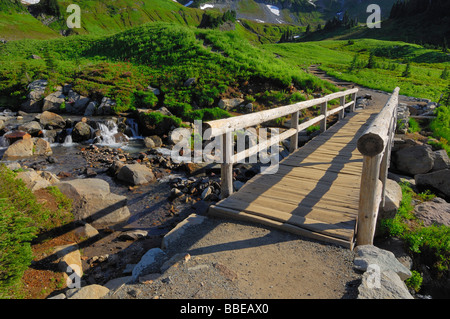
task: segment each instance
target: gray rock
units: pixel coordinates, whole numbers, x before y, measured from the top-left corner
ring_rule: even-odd
[[[26,139],[19,140],[10,145],[3,155],[3,160],[14,160],[27,157],[45,155],[47,156],[52,155],[52,150],[48,142],[40,138],[28,138]]]
[[[157,148],[162,146],[162,140],[159,136],[155,135],[151,135],[153,136],[146,137],[144,138],[144,142],[146,147],[151,149],[152,148]]]
[[[363,271],[367,271],[370,265],[377,265],[380,269],[381,273],[382,272],[389,270],[393,271],[399,276],[401,280],[405,280],[411,276],[410,270],[400,263],[395,257],[395,255],[391,252],[384,250],[372,245],[363,245],[356,247],[355,251],[357,255],[354,260],[354,265],[355,269]]]
[[[137,230],[132,230],[121,233],[118,237],[118,239],[125,240],[137,240],[143,238],[145,238],[148,234],[148,232],[144,230],[136,229]]]
[[[226,110],[230,110],[242,104],[245,100],[241,98],[233,98],[231,99],[221,99],[218,104],[219,108]]]
[[[33,136],[35,136],[39,134],[39,133],[42,129],[41,125],[37,122],[36,121],[32,121],[30,122],[29,122],[19,126],[18,129],[26,132]]]
[[[202,224],[206,220],[205,216],[195,214],[191,214],[185,219],[181,222],[168,233],[164,236],[161,245],[162,249],[168,249],[171,245],[171,244],[176,242],[176,241],[181,239],[188,229],[194,226]]]
[[[130,185],[141,185],[149,183],[155,180],[155,176],[151,169],[150,169],[144,165],[138,164],[129,164],[122,167],[119,171],[117,175],[118,180]]]
[[[33,191],[37,191],[37,190],[49,187],[51,184],[48,180],[44,179],[40,174],[33,170],[28,170],[30,171],[22,171],[17,173],[16,178],[20,179],[25,183],[26,187]]]
[[[450,168],[450,159],[446,151],[444,150],[433,151],[434,157],[434,165],[432,169],[432,171],[437,171]]]
[[[32,82],[27,86],[29,91],[28,96],[28,100],[21,105],[21,110],[25,112],[32,113],[37,113],[42,111],[44,93],[46,88],[48,84],[48,80],[40,79]]]
[[[396,169],[406,174],[413,175],[419,174],[423,174],[429,172],[433,168],[434,164],[434,155],[430,146],[426,145],[417,146],[409,147],[402,149],[396,152],[393,157]]]
[[[400,185],[395,181],[391,179],[386,179],[385,198],[385,206],[381,208],[380,212],[379,219],[389,218],[393,218],[397,212],[399,207],[400,207],[400,203],[402,199],[402,191]]]
[[[41,124],[42,125],[46,128],[65,128],[66,124],[65,120],[59,115],[55,113],[47,111],[44,111],[40,116],[39,120]]]
[[[77,123],[73,129],[72,134],[72,138],[74,142],[82,142],[91,139],[92,135],[92,128],[85,122],[81,121]]]
[[[65,97],[61,90],[59,90],[45,97],[43,103],[42,111],[59,112],[60,112],[60,108],[61,104],[65,102]]]
[[[66,112],[72,114],[84,114],[86,108],[90,100],[88,97],[83,96],[72,90],[70,90],[68,94],[68,99],[66,105]]]
[[[184,82],[184,86],[187,87],[191,86],[192,85],[196,82],[196,78],[190,78]]]
[[[72,295],[67,299],[100,299],[107,295],[108,294],[110,290],[107,288],[103,286],[95,284],[87,286],[86,286],[79,289]]]
[[[379,273],[379,281],[377,278],[372,272],[365,272],[363,275],[361,284],[358,288],[358,299],[413,299],[412,295],[409,292],[405,284],[395,272],[391,270],[387,270]]]
[[[116,104],[116,102],[110,98],[108,97],[103,97],[103,98],[100,105],[99,106],[96,111],[96,115],[109,115],[113,113],[113,108]]]
[[[127,206],[127,198],[124,196],[117,195],[110,192],[109,184],[105,180],[94,178],[87,179],[78,179],[59,183],[55,185],[59,188],[61,192],[73,200],[73,212],[75,220],[87,220],[94,227],[98,229],[116,225],[126,221],[131,216]]]
[[[441,225],[450,226],[450,203],[447,203],[444,199],[437,197],[430,201],[427,201],[415,206],[414,210],[415,214],[424,224],[424,226],[430,226],[434,224]]]
[[[415,175],[415,181],[418,188],[422,190],[426,189],[430,189],[439,195],[447,199],[450,199],[450,168],[442,170],[425,174],[421,174]]]
[[[132,277],[131,281],[134,282],[138,280],[140,276],[143,276],[155,272],[159,271],[160,267],[164,263],[166,259],[166,255],[164,251],[159,248],[153,248],[146,252],[139,262],[134,268],[132,272]]]
[[[96,112],[97,107],[97,103],[95,101],[91,101],[87,106],[84,113],[84,116],[91,116],[95,114]]]
[[[74,232],[79,238],[91,238],[99,234],[99,232],[94,227],[87,223],[86,224],[75,229]]]

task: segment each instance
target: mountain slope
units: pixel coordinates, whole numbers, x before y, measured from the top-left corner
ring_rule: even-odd
[[[46,26],[29,14],[25,7],[21,4],[20,0],[0,0],[0,39],[5,40],[15,40],[29,37],[39,39],[46,39],[60,36],[57,32]]]

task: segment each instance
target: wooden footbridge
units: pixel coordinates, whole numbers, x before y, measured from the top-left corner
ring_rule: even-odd
[[[207,123],[209,137],[221,138],[223,160],[221,176],[222,180],[222,200],[210,207],[209,214],[229,218],[251,221],[271,226],[307,237],[341,245],[353,249],[354,245],[372,244],[379,207],[384,205],[384,187],[387,176],[392,139],[395,131],[399,89],[397,87],[384,107],[361,109],[355,108],[358,89],[354,88],[323,97],[273,109]],[[280,161],[272,171],[256,175],[237,192],[233,193],[233,165],[263,150],[272,149],[288,137],[290,141],[290,155]],[[263,140],[243,151],[237,153],[232,133],[237,130],[257,126],[274,119],[291,115],[290,128],[273,138]],[[298,148],[298,133],[317,122],[321,127],[321,134],[310,141],[304,147]],[[320,106],[320,115],[299,125],[299,112],[306,109]],[[331,115],[338,116],[338,122],[327,129],[327,121]],[[330,109],[327,104],[333,99],[339,99],[339,106]]]

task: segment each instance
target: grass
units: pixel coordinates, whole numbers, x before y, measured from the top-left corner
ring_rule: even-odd
[[[316,64],[330,75],[339,79],[353,82],[366,87],[391,92],[398,85],[401,89],[400,94],[437,101],[448,83],[440,77],[444,69],[450,65],[450,57],[437,50],[427,49],[421,46],[398,41],[388,41],[369,39],[355,39],[350,41],[344,40],[329,40],[313,42],[274,44],[267,44],[262,47],[291,64],[300,66],[306,70],[310,65]],[[376,67],[371,69],[362,67],[352,71],[349,70],[356,53],[363,66],[367,64],[371,52],[374,53]],[[406,68],[407,60],[410,64],[411,77],[401,77]]]

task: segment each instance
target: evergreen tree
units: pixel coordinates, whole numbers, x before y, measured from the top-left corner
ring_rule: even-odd
[[[370,69],[376,68],[376,63],[374,58],[374,54],[372,51],[369,56],[369,58],[368,63],[366,67]]]
[[[440,78],[446,80],[449,78],[449,74],[448,69],[446,66],[445,68],[441,74]]]
[[[408,62],[406,66],[406,68],[402,74],[402,77],[409,77],[411,76],[410,63]]]

